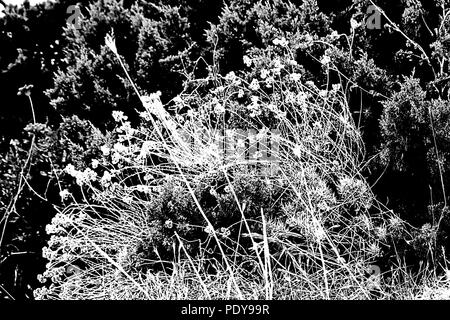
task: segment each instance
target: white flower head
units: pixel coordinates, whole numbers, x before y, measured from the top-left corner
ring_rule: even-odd
[[[328,91],[326,90],[320,90],[319,92],[319,96],[323,98],[326,98],[328,95]]]
[[[351,18],[350,21],[350,23],[352,31],[358,28],[361,24],[357,22],[354,18]]]
[[[161,93],[159,90],[158,92],[150,94],[149,96],[142,96],[141,101],[147,111],[153,114],[161,116],[165,114],[166,112],[162,103],[160,99]]]
[[[122,199],[123,202],[129,204],[131,204],[133,200],[134,199],[130,196],[124,196]]]
[[[144,177],[144,181],[150,181],[154,179],[155,179],[153,175],[151,173],[147,173]]]
[[[176,104],[182,104],[183,102],[183,100],[180,95],[177,95],[177,96],[173,98],[173,102]]]
[[[230,230],[227,228],[224,227],[220,228],[220,234],[224,237],[229,237],[231,234]]]
[[[262,69],[260,75],[262,79],[264,79],[268,77],[269,75],[269,71],[266,69]]]
[[[208,225],[208,226],[204,228],[204,232],[209,234],[211,235],[214,231],[213,227],[210,225]]]
[[[291,75],[289,76],[292,81],[296,82],[300,81],[301,77],[302,76],[298,73],[291,73],[293,74],[289,74]]]
[[[283,47],[287,47],[289,43],[288,42],[285,38],[285,37],[280,38],[282,39],[275,39],[273,40],[273,44],[279,46]]]
[[[236,79],[236,75],[235,72],[232,71],[228,73],[225,77],[226,80],[232,82]]]
[[[214,112],[218,115],[220,115],[224,114],[226,110],[225,109],[223,105],[219,103],[217,103],[214,108]]]
[[[301,158],[302,153],[301,148],[299,145],[296,145],[292,150],[294,155],[295,155],[300,158]]]
[[[116,143],[115,143],[113,147],[116,152],[121,153],[126,153],[128,149],[127,147],[122,144],[118,142]]]
[[[147,111],[141,111],[143,112],[139,112],[139,116],[143,119],[147,121],[150,121],[151,119],[151,114]]]
[[[77,172],[75,168],[72,164],[68,164],[64,170],[66,173],[72,176],[75,176],[76,172]]]
[[[446,269],[445,272],[445,276],[447,281],[450,282],[450,270]]]
[[[108,156],[110,153],[110,148],[108,146],[104,145],[100,147],[101,150],[104,156]]]
[[[274,67],[277,68],[283,68],[284,66],[279,58],[275,58],[273,62],[274,62]]]
[[[260,89],[260,87],[259,82],[255,79],[253,79],[249,86],[250,89],[254,91],[256,91]]]
[[[275,84],[275,78],[273,76],[269,76],[266,80],[266,87],[269,88],[273,85],[274,82]]]
[[[67,199],[71,196],[71,193],[66,189],[63,190],[59,192],[59,194],[62,201],[63,199],[63,201]]]
[[[329,65],[331,61],[330,57],[326,55],[324,55],[321,60],[321,63],[324,65]]]
[[[102,185],[108,185],[111,181],[112,175],[107,171],[105,171],[100,181]]]
[[[125,121],[129,118],[121,111],[114,110],[112,113],[112,115],[115,121],[118,122]]]
[[[170,220],[166,220],[164,224],[164,225],[166,228],[171,229],[173,228],[173,224],[172,220],[168,219]]]
[[[100,163],[99,162],[97,159],[93,159],[91,165],[91,166],[93,169],[97,169]]]
[[[249,67],[252,65],[252,59],[250,58],[246,55],[243,56],[243,61],[246,66]]]
[[[340,83],[336,84],[333,84],[332,86],[332,90],[337,92],[338,91],[342,89],[340,88],[342,88]]]
[[[305,41],[308,45],[313,43],[314,39],[313,36],[308,33],[305,37]]]
[[[107,34],[105,37],[105,43],[108,48],[116,55],[118,55],[117,47],[116,46],[115,39],[113,34]]]
[[[256,151],[252,156],[253,159],[257,160],[262,158],[263,157],[263,153],[260,151]]]

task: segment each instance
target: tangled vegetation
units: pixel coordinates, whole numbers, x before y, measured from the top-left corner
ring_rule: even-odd
[[[5,213],[1,222],[0,289],[7,298],[17,294],[42,299],[447,299],[450,293],[446,254],[450,224],[447,200],[449,146],[446,39],[448,10],[446,1],[396,1],[342,1],[328,7],[320,1],[207,1],[128,1],[102,0],[84,7],[79,30],[67,24],[55,42],[65,58],[51,62],[52,80],[36,105],[34,86],[23,86],[19,93],[34,115],[22,134],[4,136],[6,153],[1,158],[0,204]],[[384,25],[379,31],[365,28],[369,5],[378,7]],[[5,31],[24,13],[37,8],[12,8],[2,20]],[[35,263],[11,261],[29,249]],[[64,2],[40,7],[43,12],[57,12]],[[39,104],[51,107],[45,121]],[[6,74],[17,72],[9,65]],[[49,76],[49,70],[42,70],[42,77]]]

